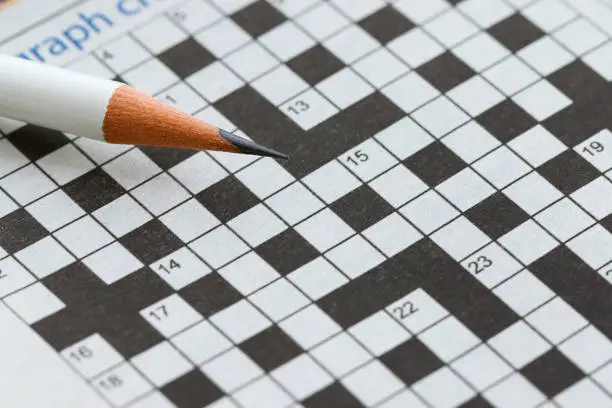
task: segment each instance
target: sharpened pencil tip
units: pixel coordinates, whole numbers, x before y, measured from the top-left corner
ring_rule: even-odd
[[[269,157],[277,158],[285,160],[289,159],[288,155],[282,153],[266,147],[259,145],[254,142],[244,138],[242,138],[222,129],[219,129],[219,134],[237,148],[241,153]]]

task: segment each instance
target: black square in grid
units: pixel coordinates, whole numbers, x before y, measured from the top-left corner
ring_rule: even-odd
[[[192,38],[190,38],[182,42],[165,51],[156,57],[162,62],[180,78],[184,79],[204,68],[216,60],[215,56],[211,53],[198,42]]]
[[[444,181],[464,169],[467,165],[463,160],[443,144],[439,141],[435,141],[413,155],[405,159],[403,163],[423,181],[432,187]]]
[[[460,405],[459,408],[494,408],[494,406],[489,403],[485,398],[480,395],[478,395]]]
[[[365,406],[339,382],[334,382],[333,384],[319,391],[302,401],[302,405],[306,408],[364,408]]]
[[[232,305],[242,299],[241,294],[228,282],[215,272],[212,272],[179,290],[179,295],[204,317],[207,318],[220,311]]]
[[[497,192],[469,209],[465,214],[468,219],[489,236],[493,240],[497,239],[529,219],[529,215],[505,195],[501,192]]]
[[[607,230],[612,233],[612,214],[610,214],[599,221],[599,224],[605,228]]]
[[[256,38],[269,31],[286,21],[286,17],[280,12],[265,0],[257,0],[257,1],[242,9],[233,14],[231,18],[247,32],[252,36]]]
[[[104,171],[100,168],[96,168],[68,183],[62,188],[64,192],[84,210],[87,212],[92,212],[108,204],[123,195],[126,191],[119,184]]]
[[[243,183],[233,176],[229,176],[218,182],[196,195],[196,199],[221,221],[226,222],[246,211],[259,203],[258,199]]]
[[[569,149],[540,166],[536,171],[567,196],[590,182],[600,176],[600,172],[572,149]]]
[[[609,83],[598,73],[587,65],[581,58],[576,60],[554,72],[546,78],[556,88],[575,102],[584,100],[609,88]]]
[[[380,357],[382,363],[386,366],[399,378],[407,385],[409,386],[440,368],[445,364],[428,348],[417,338],[413,337],[407,341],[397,346]]]
[[[138,148],[162,169],[167,170],[187,159],[197,153],[197,150],[151,146],[142,146]]]
[[[289,228],[264,243],[255,249],[256,253],[260,256],[278,272],[285,275],[308,263],[317,257],[319,253],[312,245],[293,229]]]
[[[28,124],[13,132],[6,137],[15,147],[31,161],[35,161],[57,150],[68,143],[69,139],[61,132],[34,125]]]
[[[375,38],[382,43],[385,44],[414,28],[415,24],[393,7],[389,5],[368,16],[359,22],[360,26]]]
[[[120,243],[129,251],[146,265],[153,263],[179,249],[183,246],[183,242],[175,235],[162,223],[159,220],[155,219],[150,221],[120,238]]]
[[[223,397],[226,394],[200,370],[196,368],[179,378],[161,387],[160,391],[178,408],[201,408],[209,405]]]
[[[240,349],[244,352],[265,371],[269,372],[292,360],[294,358],[300,355],[303,351],[299,345],[281,329],[278,326],[274,325],[252,337],[239,345]]]
[[[417,68],[417,72],[437,89],[441,92],[446,92],[470,78],[476,75],[475,71],[449,51],[446,52]]]
[[[478,123],[501,142],[506,143],[535,126],[538,122],[524,110],[510,99],[507,99],[502,102],[492,107],[475,118]]]
[[[320,44],[318,44],[287,62],[287,66],[308,83],[313,86],[337,72],[346,67],[344,63]]]
[[[512,52],[516,52],[546,35],[542,30],[530,21],[519,12],[516,12],[515,14],[497,23],[488,29],[489,33]]]
[[[35,243],[49,234],[49,232],[34,218],[24,209],[18,209],[0,219],[0,247],[10,254],[17,252]]]
[[[556,348],[552,349],[527,365],[521,369],[521,373],[542,392],[549,397],[553,397],[583,378],[585,374]]]
[[[331,204],[330,208],[351,227],[356,231],[362,231],[384,218],[393,212],[394,208],[368,185],[364,184]]]

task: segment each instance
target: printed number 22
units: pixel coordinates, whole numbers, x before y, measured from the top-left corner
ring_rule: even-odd
[[[399,314],[400,319],[404,319],[415,313],[419,311],[419,309],[415,307],[413,303],[410,301],[406,301],[400,306],[394,308],[392,312]]]

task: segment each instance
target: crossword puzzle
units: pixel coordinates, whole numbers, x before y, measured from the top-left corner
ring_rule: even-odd
[[[68,64],[69,68],[129,83],[204,120],[289,154],[289,162],[241,155],[104,144],[12,121],[0,122],[0,296],[2,303],[36,332],[109,407],[147,408],[494,407],[612,407],[612,46],[611,35],[581,11],[589,4],[564,0],[184,0]],[[611,13],[610,4],[592,3]]]

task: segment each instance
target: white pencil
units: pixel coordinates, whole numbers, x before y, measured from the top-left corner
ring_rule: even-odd
[[[115,81],[107,80],[20,58],[0,55],[0,116],[68,133],[109,143],[169,147],[220,151],[267,156],[286,159],[286,155],[262,146],[201,121],[129,86]]]

